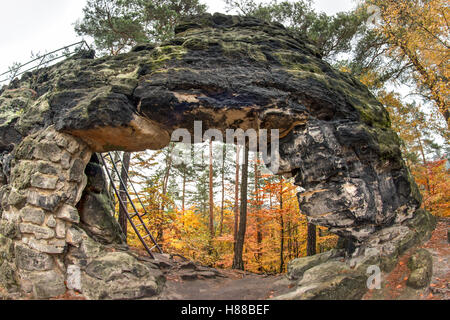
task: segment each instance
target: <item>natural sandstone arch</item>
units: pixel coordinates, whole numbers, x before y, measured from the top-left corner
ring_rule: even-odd
[[[281,134],[279,156],[281,165],[278,174],[292,175],[303,190],[299,195],[300,208],[312,223],[324,226],[355,244],[357,248],[353,256],[359,262],[381,256],[396,257],[406,248],[426,237],[432,224],[427,214],[419,210],[421,199],[416,186],[402,159],[396,134],[392,131],[387,111],[362,84],[347,74],[336,71],[325,62],[309,42],[289,33],[280,25],[264,23],[254,19],[216,14],[200,16],[177,27],[175,39],[158,46],[148,44],[135,47],[129,54],[93,59],[86,53],[48,68],[29,74],[2,90],[0,100],[0,150],[3,160],[2,214],[0,222],[0,244],[4,253],[0,265],[5,274],[11,275],[3,282],[39,297],[55,296],[65,290],[64,281],[90,298],[135,298],[157,293],[161,277],[150,262],[142,263],[128,252],[108,253],[108,245],[120,245],[120,239],[101,243],[92,230],[80,223],[80,203],[87,181],[84,173],[93,153],[115,150],[137,151],[164,148],[170,141],[171,132],[183,127],[192,132],[194,121],[202,120],[204,129],[279,129]],[[111,271],[104,265],[117,265],[123,270],[135,270],[132,276],[139,284],[133,286],[121,278],[111,281]],[[100,287],[108,283],[104,290],[79,289],[85,283],[93,282]]]

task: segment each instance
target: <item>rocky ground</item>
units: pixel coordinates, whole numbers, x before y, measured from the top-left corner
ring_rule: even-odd
[[[170,272],[167,277],[166,287],[159,299],[181,300],[263,300],[271,298],[275,295],[286,293],[289,291],[291,286],[289,282],[283,275],[273,276],[260,275],[244,272],[225,270],[210,272],[205,277],[204,272],[200,272],[193,270],[185,270],[180,273],[176,272]]]
[[[287,279],[284,275],[272,276],[260,275],[244,272],[225,270],[218,270],[199,266],[187,261],[181,261],[170,267],[166,268],[166,276],[167,280],[165,289],[159,299],[223,300],[264,300],[293,291],[295,282]],[[407,280],[411,272],[407,266],[408,261],[412,254],[411,250],[406,253],[392,271],[383,277],[384,288],[370,291],[362,299],[367,300],[419,299],[446,300],[450,299],[450,245],[447,239],[447,233],[450,226],[450,219],[440,219],[431,239],[421,247],[431,252],[433,263],[433,271],[430,285],[420,289],[415,289],[407,286]]]
[[[161,294],[157,297],[151,297],[143,299],[176,300],[264,300],[294,292],[296,287],[296,280],[290,280],[284,275],[262,275],[233,270],[221,270],[202,266],[177,255],[161,254],[155,254],[157,264],[166,278],[166,284]],[[450,300],[450,245],[447,234],[450,227],[450,218],[441,218],[430,240],[420,247],[409,250],[399,261],[393,270],[388,274],[384,275],[382,281],[383,285],[381,290],[371,290],[364,295],[363,300]],[[425,249],[431,253],[432,263],[432,272],[430,284],[421,289],[415,289],[406,284],[412,272],[408,266],[412,254],[416,254],[421,249]],[[56,299],[61,300],[85,299],[74,292],[69,291]],[[134,253],[145,256],[145,252],[133,249]]]
[[[292,286],[289,280],[286,279],[284,275],[270,276],[235,270],[225,270],[206,267],[188,260],[185,258],[177,255],[161,254],[155,254],[156,262],[164,273],[166,279],[166,283],[162,293],[157,299],[162,300],[261,300],[268,299],[278,294],[282,294],[288,292]]]
[[[400,260],[392,272],[387,275],[383,279],[386,283],[385,287],[380,291],[376,290],[369,291],[363,298],[365,300],[384,299],[382,300],[418,300],[450,300],[450,244],[448,241],[448,231],[450,227],[450,218],[440,218],[438,222],[437,226],[430,240],[420,247],[428,250],[431,254],[433,262],[433,270],[430,284],[424,288],[418,289],[414,289],[407,285],[407,280],[411,272],[407,265],[412,253],[416,248],[408,251]]]

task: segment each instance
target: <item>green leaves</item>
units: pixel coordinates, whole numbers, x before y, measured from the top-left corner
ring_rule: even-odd
[[[272,1],[266,4],[259,3],[257,4],[252,0],[226,0],[229,10],[234,9],[238,10],[241,14],[253,16],[266,21],[280,23],[290,29],[299,36],[305,36],[313,42],[314,42],[324,57],[330,58],[339,54],[347,52],[352,49],[352,41],[355,37],[362,29],[367,17],[359,11],[348,12],[344,12],[331,16],[324,13],[318,13],[313,10],[310,0],[302,0],[293,2],[287,1],[280,2],[276,1]]]
[[[104,53],[115,55],[132,46],[142,42],[161,42],[169,39],[173,36],[175,26],[181,17],[188,15],[204,13],[207,6],[199,4],[199,0],[88,0],[86,6],[83,10],[84,16],[82,20],[77,22],[75,26],[75,31],[82,36],[89,36],[94,38],[96,47]]]

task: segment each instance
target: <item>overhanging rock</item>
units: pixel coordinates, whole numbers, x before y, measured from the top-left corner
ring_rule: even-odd
[[[348,239],[358,248],[354,255],[361,256],[365,249],[407,234],[408,223],[420,206],[421,200],[417,187],[402,159],[397,136],[391,128],[388,113],[363,84],[349,75],[338,71],[322,60],[315,47],[306,40],[290,33],[281,26],[243,17],[205,14],[177,26],[175,39],[158,46],[148,44],[135,47],[131,52],[117,56],[95,59],[71,58],[56,65],[27,74],[7,88],[2,89],[0,99],[0,175],[2,206],[0,232],[6,240],[2,242],[2,251],[13,251],[1,263],[16,273],[7,286],[14,282],[21,290],[32,291],[38,296],[52,296],[63,291],[69,263],[79,267],[70,267],[71,283],[83,283],[80,279],[72,279],[74,273],[83,277],[95,261],[117,261],[116,257],[104,257],[104,246],[91,237],[95,232],[95,225],[85,232],[77,209],[87,181],[84,171],[93,153],[113,150],[136,151],[162,148],[169,144],[173,130],[184,128],[193,134],[195,121],[202,121],[203,129],[280,129],[280,149],[276,150],[280,163],[277,174],[295,176],[295,183],[304,190],[298,195],[300,208],[312,223],[328,227],[333,232]],[[149,266],[136,279],[146,278],[150,289],[137,287],[129,296],[136,299],[143,292],[158,292],[158,277]],[[124,297],[117,293],[118,286],[110,285],[113,292],[95,293],[95,297]],[[52,284],[48,293],[40,289],[44,280]],[[106,237],[120,242],[120,238],[110,234]],[[23,261],[29,257],[32,269]],[[73,234],[78,235],[79,242],[73,242]]]

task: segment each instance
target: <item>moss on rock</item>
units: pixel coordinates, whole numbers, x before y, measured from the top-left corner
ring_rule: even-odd
[[[408,277],[407,284],[409,286],[416,289],[422,288],[426,286],[430,283],[433,271],[433,263],[431,254],[425,249],[417,249],[412,255],[409,259],[407,265],[411,272],[410,276]]]

